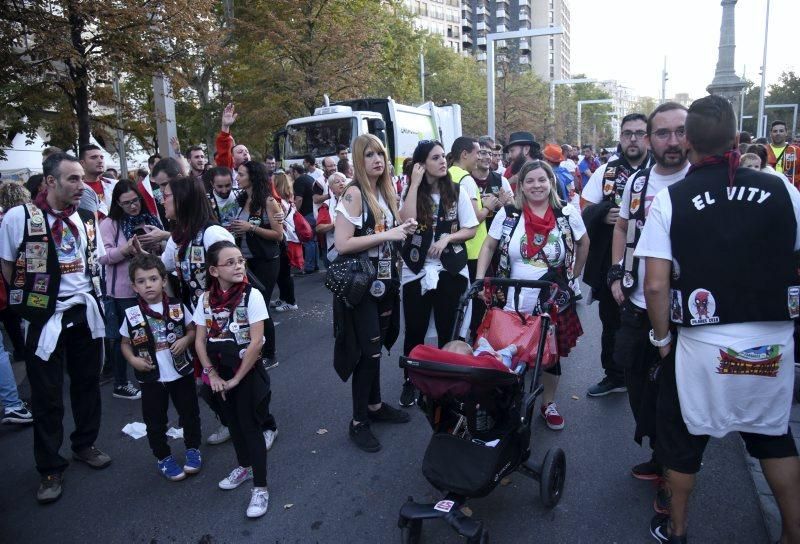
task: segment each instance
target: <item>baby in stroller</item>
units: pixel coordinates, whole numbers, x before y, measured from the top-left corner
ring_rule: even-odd
[[[492,357],[501,362],[510,370],[518,373],[522,371],[521,361],[514,365],[512,358],[517,352],[517,346],[512,344],[498,351],[495,350],[483,336],[478,341],[477,347],[473,350],[471,346],[466,342],[458,340],[450,341],[443,346],[441,350],[466,355],[482,356],[481,355]]]
[[[400,366],[407,369],[410,380],[420,392],[418,406],[424,412],[433,432],[422,463],[422,473],[430,483],[446,495],[435,504],[416,503],[410,498],[401,509],[398,523],[404,543],[419,543],[423,519],[443,519],[471,544],[479,544],[488,540],[488,534],[482,521],[464,516],[461,510],[467,499],[486,496],[511,472],[517,471],[540,482],[540,497],[547,507],[553,507],[560,499],[565,477],[565,459],[563,451],[557,448],[548,451],[541,465],[531,462],[531,420],[534,404],[542,389],[539,379],[550,321],[550,314],[525,315],[513,312],[505,316],[506,322],[496,321],[492,330],[521,328],[525,334],[502,349],[494,349],[487,338],[479,336],[474,348],[465,342],[454,340],[439,349],[432,346],[418,345],[405,357],[400,357]],[[493,285],[551,289],[549,282],[492,278],[473,284],[460,302],[455,330],[458,331],[468,299],[483,289],[486,280]],[[492,341],[498,347],[509,342],[496,338]]]

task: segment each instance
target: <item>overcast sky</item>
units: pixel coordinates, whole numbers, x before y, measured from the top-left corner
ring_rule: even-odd
[[[568,0],[571,11],[571,70],[573,74],[584,73],[589,77],[599,79],[615,79],[632,88],[634,94],[658,98],[661,92],[661,73],[666,55],[668,78],[665,95],[670,99],[677,93],[686,92],[694,99],[707,94],[705,87],[712,82],[717,61],[722,8],[719,0]],[[767,67],[767,86],[777,81],[783,71],[800,72],[800,50],[798,46],[797,21],[800,14],[800,0],[771,0],[770,7]],[[735,67],[739,76],[746,66],[746,78],[759,83],[763,51],[766,0],[739,0],[735,7],[736,33]]]

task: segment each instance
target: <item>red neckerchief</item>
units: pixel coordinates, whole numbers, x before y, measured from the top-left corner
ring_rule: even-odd
[[[539,218],[527,204],[524,207],[525,234],[527,238],[526,249],[528,258],[532,258],[543,248],[547,241],[549,234],[555,226],[555,216],[551,206],[548,207],[544,217]],[[541,238],[541,242],[537,244],[535,240],[538,234]]]
[[[65,223],[77,241],[79,240],[79,232],[77,226],[69,217],[75,213],[76,209],[75,205],[70,205],[60,212],[55,212],[47,201],[47,190],[45,189],[36,196],[34,203],[46,213],[55,218],[51,227],[51,231],[54,242],[56,246],[60,246],[62,241],[62,234],[63,228],[62,221]]]
[[[724,164],[728,164],[728,174],[729,186],[732,186],[735,176],[737,168],[738,170],[740,159],[740,154],[738,150],[731,150],[726,152],[721,156],[717,155],[706,157],[699,162],[691,165],[687,173],[687,176],[693,172],[701,168],[714,165]]]
[[[211,282],[211,287],[207,295],[210,308],[213,314],[219,313],[226,310],[232,314],[234,310],[240,302],[243,296],[248,283],[246,276],[243,281],[232,286],[227,291],[223,291],[217,278],[213,278]],[[210,337],[218,337],[223,331],[217,320],[213,319],[212,320]]]
[[[473,175],[473,180],[474,180],[481,191],[485,190],[491,177],[491,172],[490,172],[485,179],[480,179],[474,176]]]
[[[157,320],[165,320],[165,316],[168,312],[168,297],[165,291],[161,294],[163,295],[162,301],[163,305],[162,310],[163,314],[158,313],[150,307],[150,304],[145,301],[140,295],[138,298],[138,304],[141,311],[144,315],[151,317]]]

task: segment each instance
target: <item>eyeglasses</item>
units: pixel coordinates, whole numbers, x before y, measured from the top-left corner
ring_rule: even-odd
[[[119,205],[124,208],[130,208],[141,204],[141,198],[137,198],[132,200],[126,201],[118,201]]]
[[[481,150],[479,151],[478,152],[478,156],[490,156],[493,154],[489,151],[485,150]]]
[[[677,139],[680,140],[684,139],[686,135],[685,127],[681,127],[675,130],[663,129],[656,130],[652,133],[656,138],[660,140],[665,141],[669,140],[673,134],[674,134]]]
[[[638,139],[642,139],[646,136],[646,131],[642,130],[633,131],[629,130],[621,131],[621,137],[624,139],[629,140],[634,136]]]
[[[245,258],[241,257],[237,259],[230,259],[223,263],[218,264],[217,267],[225,267],[244,266],[246,262]]]

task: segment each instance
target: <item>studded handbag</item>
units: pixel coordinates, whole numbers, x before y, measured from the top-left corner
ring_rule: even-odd
[[[341,301],[349,308],[357,306],[369,290],[377,275],[376,269],[370,258],[364,253],[350,255],[339,255],[328,267],[325,282],[325,286]]]

